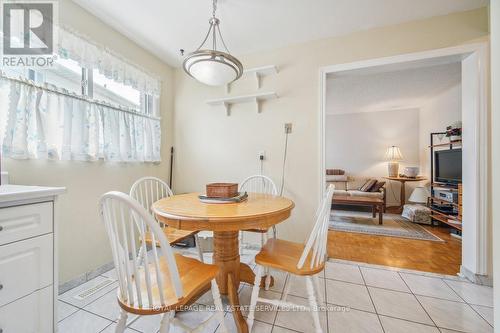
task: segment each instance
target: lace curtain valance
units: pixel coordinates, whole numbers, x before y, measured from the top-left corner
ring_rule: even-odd
[[[147,92],[156,96],[160,96],[161,82],[158,78],[135,65],[130,63],[121,57],[115,54],[106,48],[91,41],[87,38],[67,28],[60,27],[58,31],[59,41],[59,49],[58,53],[60,57],[77,61],[82,66],[87,68],[98,69],[100,73],[113,80],[130,86],[142,92]]]

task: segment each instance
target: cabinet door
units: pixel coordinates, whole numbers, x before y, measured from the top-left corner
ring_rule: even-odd
[[[1,245],[49,233],[53,231],[53,202],[45,202],[43,203],[31,204],[4,208],[0,208],[0,245]]]
[[[53,291],[52,287],[47,287],[7,305],[0,307],[0,329],[4,333],[54,333],[53,312]]]
[[[53,234],[49,234],[30,239],[0,246],[0,306],[4,305],[29,294],[39,289],[45,288],[53,283]]]

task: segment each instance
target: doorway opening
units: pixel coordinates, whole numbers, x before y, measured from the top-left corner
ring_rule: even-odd
[[[486,115],[485,46],[480,43],[468,46],[443,49],[326,67],[321,70],[321,171],[320,188],[323,193],[326,184],[334,184],[336,188],[330,225],[330,257],[452,275],[459,273],[476,282],[481,282],[489,272],[487,210],[487,158],[488,130]]]

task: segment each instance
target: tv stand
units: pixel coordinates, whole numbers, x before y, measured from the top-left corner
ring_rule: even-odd
[[[428,200],[428,206],[431,211],[431,218],[433,222],[436,221],[444,224],[458,230],[461,236],[462,226],[462,183],[454,184],[450,183],[434,182],[435,177],[434,160],[434,152],[436,148],[441,149],[453,149],[458,146],[461,146],[462,140],[451,141],[448,143],[444,143],[434,144],[435,136],[445,135],[447,133],[445,132],[430,133],[430,151],[431,157],[430,161],[431,165],[431,196]],[[434,193],[437,188],[446,189],[450,191],[458,191],[457,202],[451,202],[435,197]],[[443,209],[443,206],[448,208]]]

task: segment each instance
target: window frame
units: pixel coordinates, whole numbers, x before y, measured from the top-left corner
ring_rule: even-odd
[[[140,95],[140,103],[137,108],[135,108],[125,105],[117,103],[111,103],[116,107],[122,109],[132,110],[138,113],[154,117],[159,117],[159,111],[156,107],[158,98],[153,94],[144,92],[137,89]],[[81,85],[80,96],[94,100],[94,75],[93,71],[94,69],[81,66],[80,85]],[[45,82],[44,80],[45,74],[35,69],[27,69],[26,78],[34,82],[41,83]],[[65,87],[57,87],[61,89]]]

